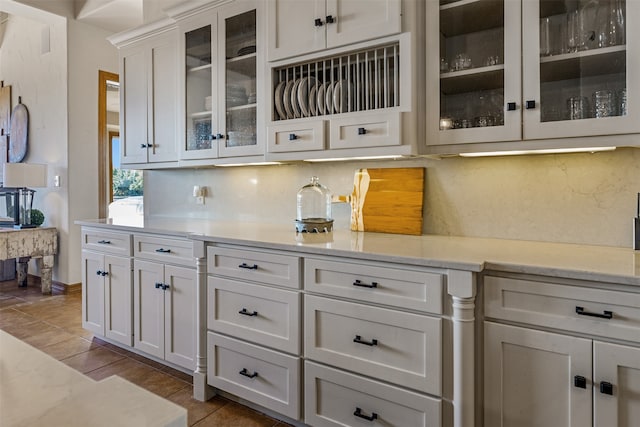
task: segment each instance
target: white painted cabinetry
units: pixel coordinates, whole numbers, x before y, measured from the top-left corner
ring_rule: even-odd
[[[209,275],[207,279],[207,384],[297,420],[301,419],[301,385],[300,334],[301,305],[300,284],[300,258],[294,255],[242,247],[208,246],[207,251],[207,262]]]
[[[177,35],[175,25],[169,22],[161,22],[128,34],[117,35],[109,39],[119,48],[120,64],[120,91],[121,109],[120,113],[121,141],[121,164],[131,168],[160,167],[174,164],[178,159],[177,141],[178,99],[178,88]]]
[[[136,234],[134,238],[134,290],[133,294],[134,340],[134,348],[174,364],[191,370],[195,370],[196,336],[196,273],[193,260],[186,257],[187,253],[192,252],[192,242],[185,239],[171,239],[155,236]],[[151,247],[156,247],[152,252]]]
[[[373,0],[364,2],[356,0],[274,0],[268,2],[268,59],[272,61],[340,46],[401,32],[401,0]]]
[[[634,1],[606,2],[538,1],[476,1],[459,0],[443,2],[426,1],[427,93],[427,139],[430,151],[436,153],[460,153],[478,151],[520,150],[587,147],[607,145],[638,145],[629,135],[640,132],[638,112],[628,108],[640,94],[640,86],[634,77],[640,70],[640,63],[637,46],[640,5]],[[570,26],[589,7],[584,28],[571,38]],[[600,33],[604,33],[608,25],[617,26],[617,36],[601,42],[593,41]],[[541,28],[548,28],[549,32],[541,37]],[[621,28],[616,22],[618,18],[625,22]],[[590,33],[594,37],[581,44]]]
[[[640,293],[631,291],[627,292],[596,287],[553,283],[538,279],[525,279],[488,276],[484,279],[484,308],[486,320],[484,326],[484,425],[523,426],[632,426],[640,412],[638,393],[640,389],[640,327]],[[517,322],[520,326],[508,325],[501,322]]]
[[[82,326],[97,335],[106,337],[122,344],[129,346],[133,345],[132,316],[132,283],[131,236],[126,233],[105,232],[101,230],[82,229]]]

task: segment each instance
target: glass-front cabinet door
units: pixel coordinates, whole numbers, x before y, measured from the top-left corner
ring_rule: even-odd
[[[525,105],[523,135],[527,139],[622,134],[640,131],[640,116],[634,105],[639,93],[640,57],[637,44],[640,39],[638,24],[640,2],[633,0],[551,0],[525,1],[523,3],[523,33],[532,35],[523,39],[523,96]]]
[[[190,22],[183,31],[184,64],[185,68],[184,79],[185,112],[184,133],[184,145],[180,155],[182,159],[210,158],[218,156],[218,137],[221,133],[218,128],[217,119],[217,113],[214,103],[217,88],[214,83],[216,78],[217,46],[215,42],[216,30],[215,13],[212,19],[200,19],[194,22]]]
[[[219,92],[226,95],[218,97],[218,109],[221,113],[219,120],[219,126],[223,137],[219,142],[219,157],[230,157],[262,154],[258,141],[258,94],[260,90],[257,73],[257,64],[263,62],[258,51],[257,28],[257,13],[254,2],[244,2],[225,8],[219,12],[218,19],[220,30],[223,36],[218,39],[220,55],[224,55],[224,65],[221,64],[220,77],[218,82]]]
[[[439,110],[439,121],[432,119],[428,124],[429,144],[441,144],[446,145],[479,142],[510,141],[521,138],[521,87],[520,28],[521,2],[514,0],[428,0],[427,5],[427,28],[439,28],[438,35],[431,29],[427,41],[427,79],[430,92],[428,96],[428,110],[432,113]]]
[[[181,33],[184,57],[184,102],[185,108],[184,145],[180,155],[183,160],[222,158],[240,156],[263,155],[262,146],[259,142],[259,131],[263,108],[259,108],[263,78],[257,71],[258,65],[264,63],[261,35],[260,6],[255,0],[230,3],[189,17],[179,22]]]

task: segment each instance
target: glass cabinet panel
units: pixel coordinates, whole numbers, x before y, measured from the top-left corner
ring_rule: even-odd
[[[504,60],[505,56],[504,47],[504,1],[451,1],[441,0],[440,6],[440,130],[446,130],[500,126],[504,126],[504,75],[505,71]]]
[[[627,114],[626,28],[625,7],[625,0],[600,0],[574,1],[539,1],[540,21],[540,57],[539,61],[540,83],[540,122],[547,122],[623,116]]]
[[[225,96],[224,103],[226,134],[224,148],[252,146],[257,145],[256,122],[256,72],[257,68],[256,55],[256,11],[252,10],[237,15],[225,18],[224,50],[226,58],[223,83]],[[221,152],[225,151],[221,146]]]
[[[213,149],[214,131],[212,126],[214,114],[212,101],[212,46],[211,42],[212,30],[210,25],[185,33],[186,93],[186,151]]]

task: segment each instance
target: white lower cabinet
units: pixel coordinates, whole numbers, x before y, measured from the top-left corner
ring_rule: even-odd
[[[97,335],[108,338],[127,346],[132,346],[133,342],[132,301],[133,293],[132,280],[131,235],[127,233],[105,231],[91,228],[82,228],[82,327]]]
[[[301,362],[299,357],[285,354],[208,331],[207,349],[208,381],[210,385],[219,388],[294,419],[298,419],[300,412],[300,402]]]
[[[134,347],[146,353],[191,370],[195,369],[196,333],[196,269],[163,264],[156,262],[134,259]]]
[[[639,293],[602,288],[583,287],[578,283],[569,285],[547,282],[541,278],[525,279],[487,276],[484,280],[484,312],[486,320],[484,324],[484,426],[523,427],[551,426],[564,427],[626,427],[637,426],[640,418],[640,339],[637,304]],[[521,326],[502,324],[503,321],[518,322]],[[554,327],[553,332],[542,329]],[[622,338],[629,344],[620,344]],[[615,339],[619,342],[607,342]]]
[[[375,425],[399,427],[432,427],[441,425],[441,400],[397,387],[308,361],[305,364],[305,422],[313,426],[354,426]]]

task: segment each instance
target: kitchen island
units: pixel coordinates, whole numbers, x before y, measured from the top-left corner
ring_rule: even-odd
[[[518,325],[515,335],[551,330],[563,332],[561,343],[577,334],[592,339],[613,336],[615,341],[633,350],[638,344],[640,256],[632,249],[552,243],[441,236],[409,236],[336,230],[327,234],[295,234],[294,226],[167,219],[148,219],[136,224],[114,219],[77,222],[85,229],[122,233],[140,242],[145,235],[193,242],[192,262],[196,270],[194,397],[204,400],[219,389],[281,415],[292,424],[326,425],[349,424],[356,418],[386,417],[387,422],[452,426],[492,425],[498,418],[512,416],[495,400],[514,395],[535,416],[534,398],[485,380],[486,371],[500,378],[506,356],[494,358],[505,346],[496,342],[510,337],[491,325]],[[357,390],[372,390],[373,396],[360,396],[378,401],[378,408],[351,407],[346,400],[331,400],[334,395],[354,396]],[[595,387],[595,372],[568,373],[550,368],[556,378],[585,377],[587,385]],[[554,398],[555,394],[533,388],[534,393]],[[536,367],[536,356],[526,360]],[[613,313],[609,320],[599,312]],[[398,408],[415,408],[408,414]],[[173,263],[167,253],[165,266]],[[168,245],[154,250],[166,252]],[[264,390],[266,383],[278,385]]]

